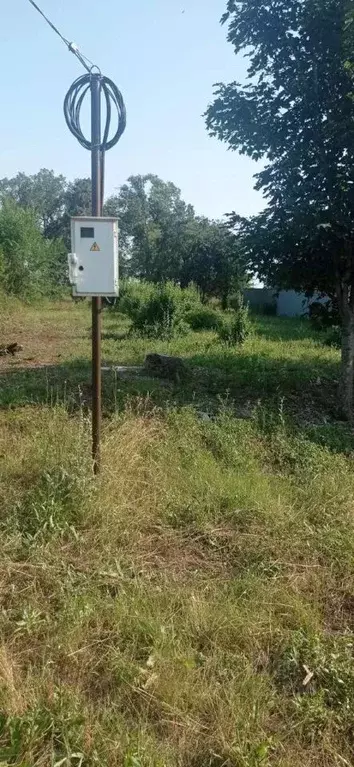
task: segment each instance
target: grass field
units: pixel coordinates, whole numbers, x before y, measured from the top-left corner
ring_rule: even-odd
[[[90,315],[87,305],[67,302],[37,307],[9,306],[1,309],[0,343],[16,341],[25,347],[18,359],[0,358],[0,518],[2,549],[0,570],[0,765],[23,767],[272,767],[328,767],[354,764],[354,461],[354,432],[337,418],[336,382],[340,356],[299,320],[255,319],[253,334],[242,349],[225,350],[211,333],[191,334],[170,343],[149,342],[127,336],[128,324],[124,317],[105,312],[103,351],[105,366],[140,364],[146,352],[156,350],[185,356],[190,370],[186,380],[178,384],[150,379],[121,379],[117,372],[104,372],[103,464],[100,479],[93,481],[90,462]]]

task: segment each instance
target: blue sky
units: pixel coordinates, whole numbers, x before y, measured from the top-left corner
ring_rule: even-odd
[[[77,43],[82,51],[116,82],[125,99],[128,116],[127,130],[118,146],[107,155],[106,192],[111,193],[132,174],[152,172],[179,185],[185,200],[192,203],[198,213],[216,218],[231,210],[247,215],[263,208],[263,197],[253,189],[253,174],[258,168],[252,161],[227,150],[226,146],[208,136],[202,115],[212,96],[213,82],[243,79],[245,68],[243,60],[235,57],[231,46],[226,40],[226,27],[220,27],[219,20],[227,5],[225,0],[38,0],[39,4],[67,38]],[[0,177],[13,175],[20,171],[33,174],[42,167],[51,168],[69,178],[90,175],[90,154],[80,147],[68,131],[62,112],[63,98],[72,81],[82,73],[80,65],[26,0],[12,0],[3,8],[0,35],[1,92],[0,151]]]

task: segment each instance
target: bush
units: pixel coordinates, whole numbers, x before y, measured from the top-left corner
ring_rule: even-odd
[[[219,330],[222,326],[224,321],[221,313],[212,309],[204,307],[200,307],[200,308],[192,310],[186,313],[185,320],[189,326],[193,331],[212,330]]]
[[[241,292],[237,291],[236,293],[230,295],[228,300],[228,304],[229,308],[234,310],[234,311],[238,312],[239,310],[243,305],[243,297]]]
[[[55,295],[67,286],[66,272],[67,254],[63,242],[59,240],[53,241],[45,239],[39,227],[34,211],[22,208],[11,201],[5,199],[0,210],[0,290],[9,295],[28,300],[44,296]]]
[[[133,322],[133,328],[139,335],[157,338],[170,338],[180,333],[181,329],[182,317],[178,305],[174,302],[172,297],[165,288],[161,288],[157,294],[150,297],[146,304],[142,305]]]
[[[342,342],[342,330],[340,326],[334,326],[328,330],[325,336],[324,341],[324,345],[329,346],[340,349]]]
[[[234,313],[231,321],[226,321],[218,331],[218,336],[220,340],[228,346],[243,345],[249,335],[251,327],[250,323],[248,306],[241,305],[238,311]]]
[[[34,213],[29,210],[24,210],[11,202],[5,200],[0,211],[0,287],[7,293],[22,298],[32,298],[45,292],[45,287],[48,281],[47,254],[47,244],[38,228]]]
[[[141,282],[130,280],[125,280],[120,283],[119,293],[119,297],[116,302],[112,305],[112,310],[115,310],[127,315],[134,323],[139,314],[143,305],[147,303],[153,294],[155,287],[153,284],[146,282]]]
[[[194,287],[183,289],[170,282],[159,285],[148,283],[141,283],[129,282],[124,285],[120,299],[117,303],[118,310],[128,315],[132,321],[132,331],[144,336],[167,339],[189,331],[185,320],[186,315],[193,310],[201,308],[200,296]]]

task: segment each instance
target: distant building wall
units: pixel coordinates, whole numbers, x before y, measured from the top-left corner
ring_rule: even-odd
[[[276,295],[274,289],[260,288],[252,288],[244,290],[244,299],[245,303],[249,304],[250,308],[255,311],[257,310],[261,311],[267,306],[271,306],[276,304]]]
[[[309,303],[304,294],[291,290],[289,291],[280,291],[277,301],[277,315],[280,316],[294,317],[301,316],[308,310],[308,303]]]
[[[303,293],[299,293],[293,290],[280,291],[278,297],[274,289],[258,288],[252,288],[244,290],[244,301],[250,305],[251,310],[261,312],[267,307],[276,304],[276,312],[278,316],[299,317],[307,314],[310,304],[315,301],[324,302],[328,301],[328,297],[314,296],[311,300],[307,299]]]
[[[310,299],[306,298],[305,294],[292,291],[280,291],[277,301],[277,316],[283,316],[294,317],[307,315],[311,304],[315,302],[326,303],[330,300],[328,296],[320,296],[319,294],[315,295]]]

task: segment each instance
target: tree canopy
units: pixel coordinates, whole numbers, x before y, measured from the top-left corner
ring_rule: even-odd
[[[256,187],[263,191],[267,204],[266,211],[250,220],[241,222],[236,215],[232,219],[243,236],[249,261],[255,271],[275,285],[296,288],[310,292],[316,290],[336,293],[343,321],[343,377],[346,381],[346,411],[351,410],[353,395],[354,323],[354,273],[353,250],[354,218],[354,149],[353,46],[349,40],[348,14],[352,10],[347,0],[230,0],[222,22],[228,23],[228,38],[236,53],[245,52],[249,61],[246,83],[218,84],[214,101],[208,108],[206,117],[208,130],[232,148],[257,160],[264,158],[267,165],[256,175]]]
[[[120,255],[120,274],[158,283],[170,280],[185,285],[193,281],[204,296],[213,295],[220,296],[225,306],[229,294],[242,278],[241,258],[235,235],[230,233],[224,223],[210,221],[206,218],[196,216],[193,207],[182,199],[181,192],[172,182],[165,182],[153,173],[142,176],[131,176],[115,195],[108,198],[104,206],[104,214],[117,216],[119,223]],[[56,176],[53,171],[43,169],[31,177],[21,173],[12,178],[0,180],[0,203],[5,211],[15,211],[14,206],[30,215],[32,223],[37,226],[38,234],[44,241],[54,243],[51,252],[51,267],[46,272],[46,279],[50,274],[54,284],[62,286],[66,278],[66,254],[70,246],[70,216],[91,214],[91,183],[89,178],[78,179],[68,182],[62,175]],[[17,252],[19,271],[21,264],[21,255]]]
[[[118,216],[122,244],[131,274],[155,282],[172,279],[178,281],[184,254],[186,230],[190,221],[194,219],[194,208],[182,200],[180,190],[171,182],[165,182],[155,175],[150,174],[143,176],[131,176],[121,188],[118,195],[108,199],[104,211]]]
[[[4,178],[0,180],[0,200],[11,199],[22,208],[33,210],[43,233],[47,237],[59,236],[60,225],[65,209],[65,196],[67,184],[65,177],[61,175],[56,175],[52,170],[41,169],[38,173],[30,176],[20,172],[13,178]]]
[[[204,217],[195,217],[188,226],[185,251],[181,273],[181,285],[187,285],[193,283],[197,285],[203,297],[216,296],[221,299],[223,308],[227,307],[229,295],[234,291],[238,291],[247,281],[245,265],[239,243],[238,237],[231,233],[230,229],[224,222],[212,221]]]

